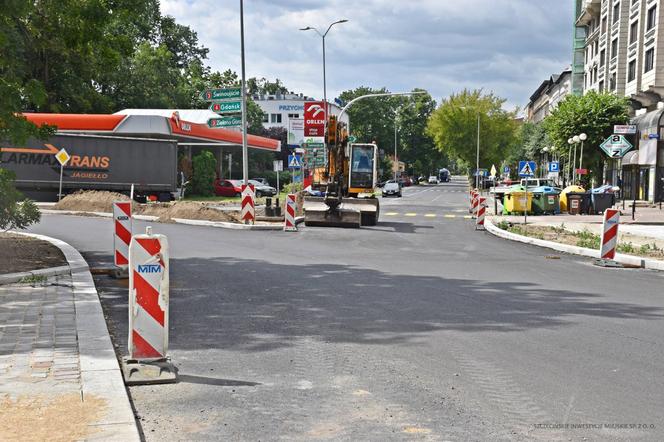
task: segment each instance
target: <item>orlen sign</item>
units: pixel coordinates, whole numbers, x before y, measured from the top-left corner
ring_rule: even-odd
[[[323,102],[304,102],[304,137],[321,137],[325,136],[325,124],[326,116]]]

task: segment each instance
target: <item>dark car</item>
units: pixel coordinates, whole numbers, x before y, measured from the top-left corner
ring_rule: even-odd
[[[255,193],[256,197],[271,196],[276,196],[277,192],[276,188],[266,185],[259,181],[255,180],[249,180],[250,184],[254,185],[255,189]]]

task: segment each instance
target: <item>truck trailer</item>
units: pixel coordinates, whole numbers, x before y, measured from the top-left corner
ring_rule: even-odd
[[[78,190],[105,190],[128,194],[134,184],[134,198],[140,201],[150,197],[164,202],[172,199],[177,189],[177,155],[178,144],[176,140],[93,135],[89,134],[62,134],[58,133],[47,140],[31,139],[19,146],[0,141],[0,167],[13,171],[16,175],[16,187],[28,197],[41,201],[57,201],[60,176],[60,164],[55,156],[63,148],[71,156],[63,169],[62,194],[71,193]]]

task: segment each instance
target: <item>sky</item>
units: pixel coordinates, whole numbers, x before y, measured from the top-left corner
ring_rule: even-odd
[[[244,0],[247,77],[279,78],[289,90],[317,98],[323,97],[322,38],[313,31],[299,31],[302,27],[312,26],[324,33],[329,23],[346,18],[348,23],[335,25],[326,37],[327,94],[330,101],[343,91],[361,86],[377,88],[385,87],[394,92],[425,88],[438,101],[465,88],[482,88],[506,99],[508,107],[524,107],[541,82],[570,65],[571,60],[573,4],[570,0]],[[208,64],[215,70],[232,69],[240,73],[240,47],[239,0],[161,0],[162,12],[196,31],[202,44],[210,49]]]

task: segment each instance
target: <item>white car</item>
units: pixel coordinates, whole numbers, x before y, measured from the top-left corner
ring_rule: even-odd
[[[383,187],[382,192],[382,197],[391,196],[401,197],[402,195],[401,191],[401,187],[399,183],[393,180],[389,180]]]
[[[435,176],[430,176],[428,179],[428,183],[431,184],[439,184],[438,178]]]

